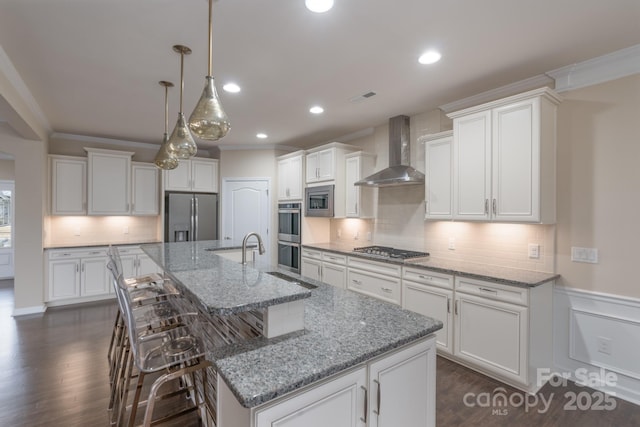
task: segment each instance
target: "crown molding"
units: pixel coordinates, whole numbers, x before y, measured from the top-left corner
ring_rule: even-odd
[[[292,147],[283,145],[273,144],[261,144],[257,143],[255,144],[221,144],[216,146],[220,151],[249,150],[275,150],[292,151],[299,150],[299,147]]]
[[[545,86],[552,86],[554,82],[551,77],[545,74],[541,74],[533,77],[503,86],[446,104],[439,106],[441,110],[448,114],[448,113],[464,109],[499,99],[535,89]]]
[[[640,44],[634,46],[613,52],[602,56],[556,69],[545,73],[554,79],[556,83],[555,88],[557,92],[562,92],[581,88],[613,80],[635,74],[640,73]]]

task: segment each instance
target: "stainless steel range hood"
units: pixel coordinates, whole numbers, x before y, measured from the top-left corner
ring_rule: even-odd
[[[389,167],[371,175],[353,184],[359,186],[380,187],[424,184],[425,175],[409,165],[410,161],[410,117],[402,115],[393,117],[389,121]]]

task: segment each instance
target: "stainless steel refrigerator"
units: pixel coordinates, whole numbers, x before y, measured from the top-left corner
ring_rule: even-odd
[[[218,225],[218,194],[166,192],[165,195],[165,242],[193,241],[198,240],[218,240],[218,235],[217,229]]]

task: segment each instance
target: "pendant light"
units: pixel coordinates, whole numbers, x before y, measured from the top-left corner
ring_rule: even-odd
[[[186,122],[183,112],[183,100],[184,78],[184,55],[188,55],[192,52],[190,48],[182,45],[174,45],[173,50],[181,55],[180,87],[180,108],[176,125],[168,142],[168,152],[180,160],[184,159],[188,159],[196,154],[197,150],[197,146]]]
[[[212,30],[213,0],[209,0],[209,51],[208,74],[206,78],[205,88],[196,106],[189,119],[189,126],[192,132],[199,138],[211,141],[215,141],[225,136],[230,128],[230,123],[226,114],[222,108],[215,86],[212,71],[213,29]]]
[[[168,143],[169,139],[168,132],[168,88],[174,86],[173,83],[166,81],[160,81],[159,84],[165,88],[165,121],[163,141],[157,154],[154,160],[154,164],[159,168],[165,170],[171,170],[177,168],[179,161],[175,156],[171,155],[168,149]]]

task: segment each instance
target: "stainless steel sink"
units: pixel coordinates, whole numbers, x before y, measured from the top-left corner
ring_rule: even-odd
[[[294,277],[289,276],[280,272],[275,271],[271,271],[266,273],[289,282],[311,290],[312,289],[316,289],[318,286]]]

